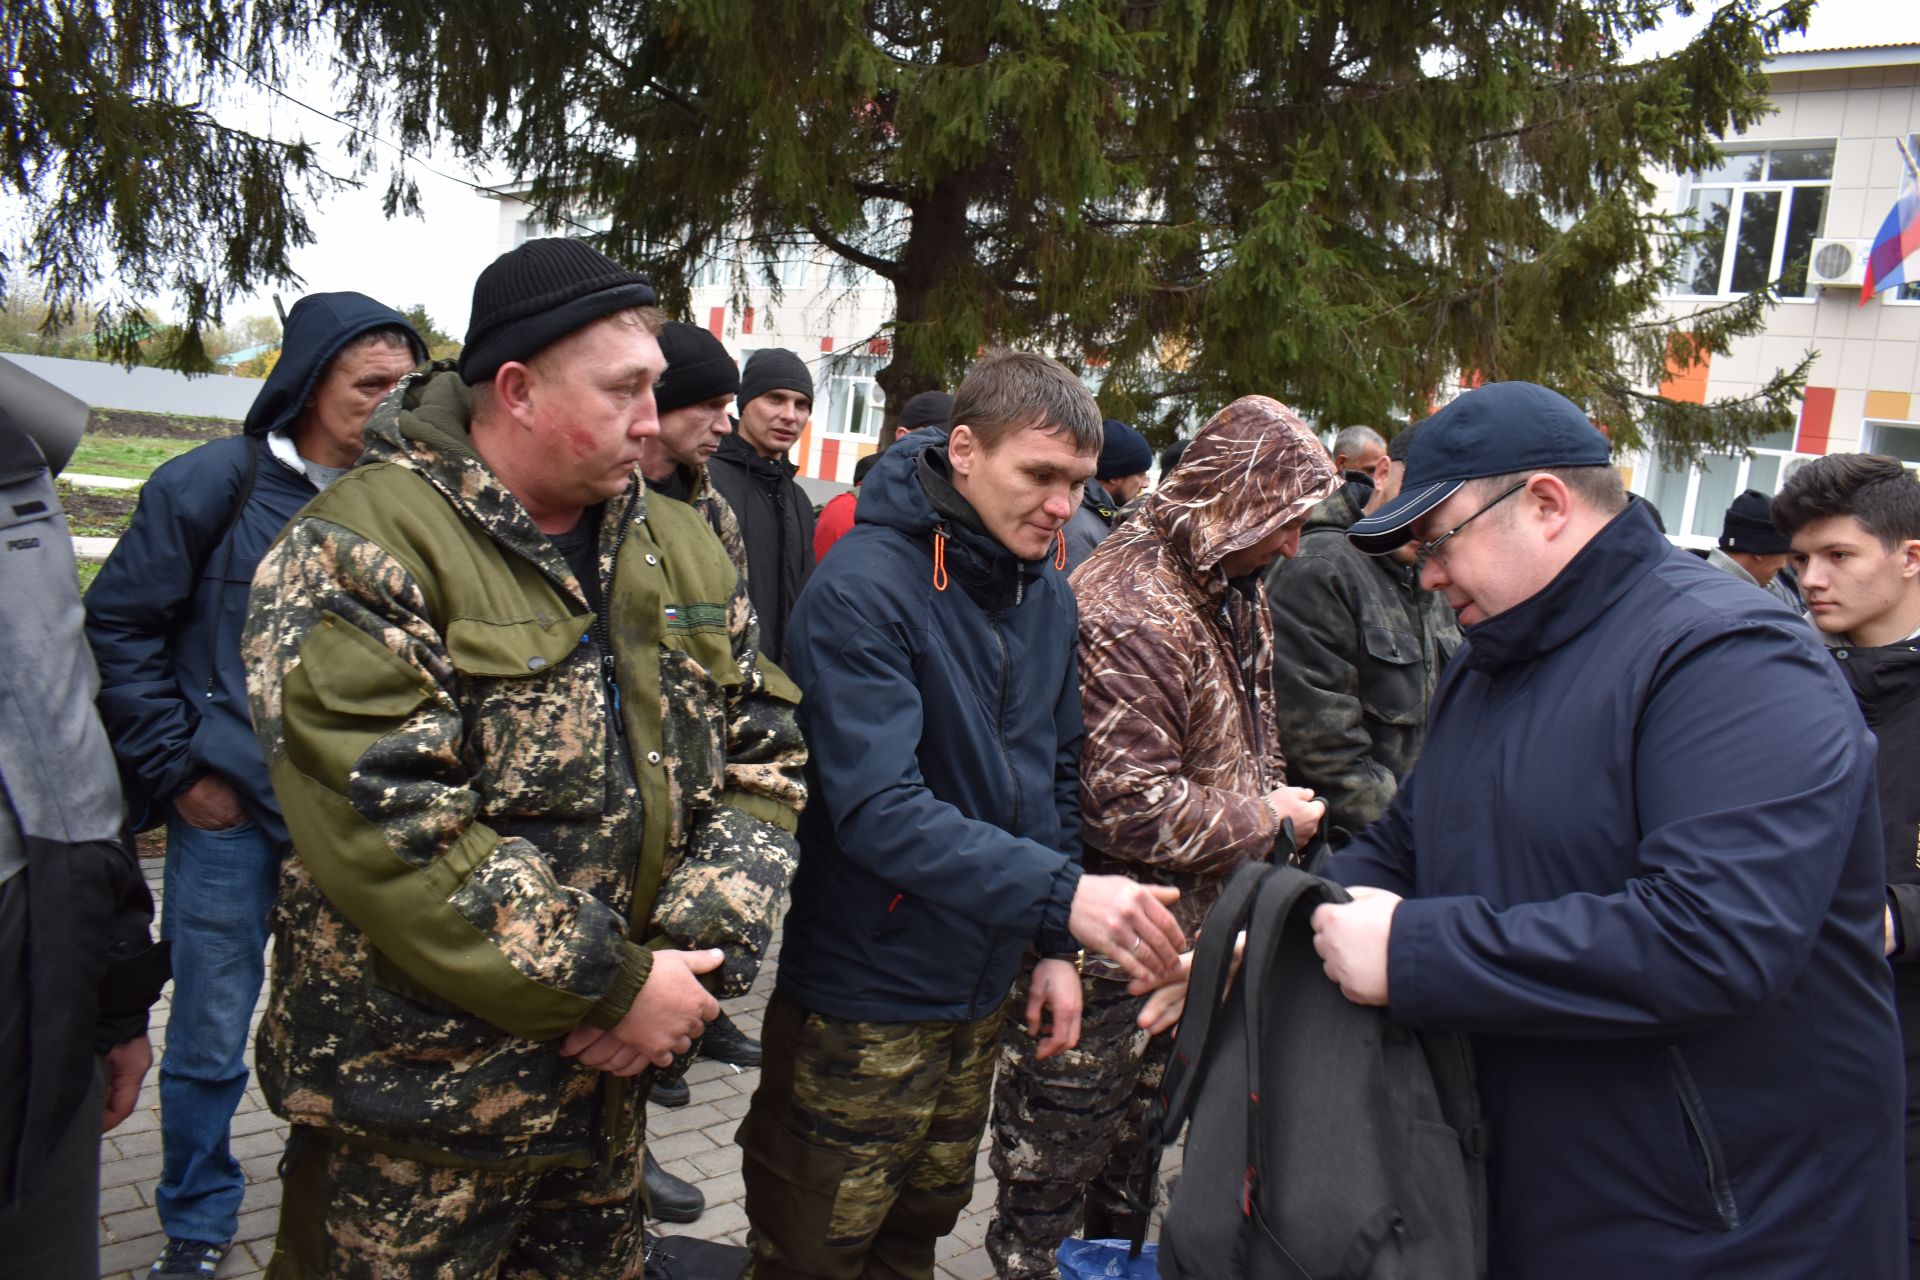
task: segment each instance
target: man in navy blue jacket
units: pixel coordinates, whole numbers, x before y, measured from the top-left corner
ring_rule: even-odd
[[[305,296],[289,312],[279,360],[249,411],[242,435],[209,442],[159,467],[145,485],[131,523],[88,592],[86,630],[101,672],[100,713],[128,783],[137,826],[167,824],[168,837],[161,934],[171,942],[175,986],[159,1079],[163,1164],[155,1203],[169,1242],[150,1275],[211,1275],[232,1239],[244,1190],[243,1172],[228,1150],[229,1124],[246,1085],[245,1040],[263,978],[267,923],[288,838],[248,716],[240,639],[254,567],[291,517],[327,484],[353,466],[362,452],[362,431],[376,406],[427,353],[403,315],[355,292]]]
[[[1178,891],[1081,871],[1077,760],[1083,729],[1075,656],[1077,612],[1058,558],[1062,534],[1102,444],[1101,416],[1089,391],[1065,368],[1040,356],[998,351],[978,362],[955,396],[951,431],[912,434],[888,449],[863,487],[855,525],[813,575],[793,613],[785,653],[802,692],[810,788],[777,983],[763,1026],[766,1068],[741,1129],[753,1279],[932,1277],[935,1247],[970,1199],[1003,1010],[1017,968],[1037,953],[1024,1017],[1046,1057],[1077,1042],[1081,990],[1073,959],[1083,943],[1143,978],[1173,969],[1184,941],[1166,905]]]
[[[1468,637],[1437,691],[1424,755],[1384,817],[1333,859],[1329,875],[1357,888],[1355,903],[1317,908],[1312,924],[1328,976],[1358,1003],[1383,1004],[1408,1024],[1472,1032],[1490,1131],[1491,1272],[1497,1277],[1897,1277],[1905,1274],[1901,1151],[1901,1051],[1883,945],[1883,877],[1870,734],[1819,641],[1785,606],[1670,546],[1637,504],[1628,507],[1604,441],[1573,403],[1531,383],[1502,383],[1467,393],[1432,417],[1412,445],[1402,497],[1350,528],[1355,545],[1376,555],[1418,538],[1422,586],[1445,593]]]

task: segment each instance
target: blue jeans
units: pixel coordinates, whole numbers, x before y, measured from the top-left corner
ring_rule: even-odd
[[[155,1206],[168,1237],[222,1243],[232,1240],[245,1187],[244,1173],[229,1151],[229,1126],[249,1078],[244,1056],[251,1017],[262,986],[269,914],[276,892],[283,850],[249,822],[227,830],[209,831],[191,827],[175,813],[169,817],[161,932],[172,947],[173,991],[159,1079],[163,1165]]]

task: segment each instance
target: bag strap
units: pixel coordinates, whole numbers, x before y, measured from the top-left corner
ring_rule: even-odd
[[[1148,1145],[1162,1147],[1176,1141],[1190,1114],[1205,1058],[1208,1040],[1227,988],[1236,936],[1244,929],[1260,885],[1273,868],[1266,863],[1249,863],[1238,868],[1205,919],[1189,973],[1187,1000],[1174,1045],[1163,1078],[1160,1094],[1146,1116]]]

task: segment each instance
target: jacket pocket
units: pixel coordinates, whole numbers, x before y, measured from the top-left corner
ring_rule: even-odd
[[[725,769],[730,695],[742,685],[743,677],[731,651],[730,638],[724,629],[716,633],[704,630],[670,630],[660,650],[661,727],[662,754],[667,763],[670,793],[675,801],[671,839],[676,843],[683,837],[684,815],[717,804],[726,786]]]
[[[447,651],[461,679],[461,703],[467,730],[467,760],[485,815],[575,818],[598,815],[605,809],[609,704],[592,645],[583,643],[590,621],[585,615],[552,623],[455,618],[447,627]]]
[[[1369,660],[1362,676],[1361,697],[1366,716],[1374,721],[1391,725],[1414,726],[1424,722],[1425,712],[1423,694],[1422,649],[1418,637],[1406,632],[1378,626],[1362,626],[1362,641]]]
[[[1740,1219],[1725,1156],[1707,1110],[1704,1098],[1678,1045],[1668,1045],[1666,1051],[1668,1069],[1684,1120],[1688,1152],[1694,1163],[1695,1186],[1704,1186],[1712,1207],[1712,1218],[1722,1229],[1730,1231],[1739,1228]]]

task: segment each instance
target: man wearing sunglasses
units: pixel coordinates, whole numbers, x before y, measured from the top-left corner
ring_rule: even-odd
[[[1491,1276],[1890,1276],[1905,1270],[1900,1135],[1902,1056],[1882,947],[1883,877],[1873,796],[1873,742],[1815,636],[1775,602],[1668,544],[1638,504],[1628,506],[1605,441],[1573,403],[1538,385],[1504,382],[1467,393],[1430,418],[1411,448],[1401,497],[1351,527],[1349,538],[1374,555],[1416,541],[1422,586],[1445,594],[1468,638],[1437,689],[1424,753],[1382,819],[1333,858],[1329,875],[1355,888],[1356,902],[1317,908],[1312,923],[1327,975],[1356,1003],[1385,1005],[1406,1025],[1472,1032],[1490,1135]]]

